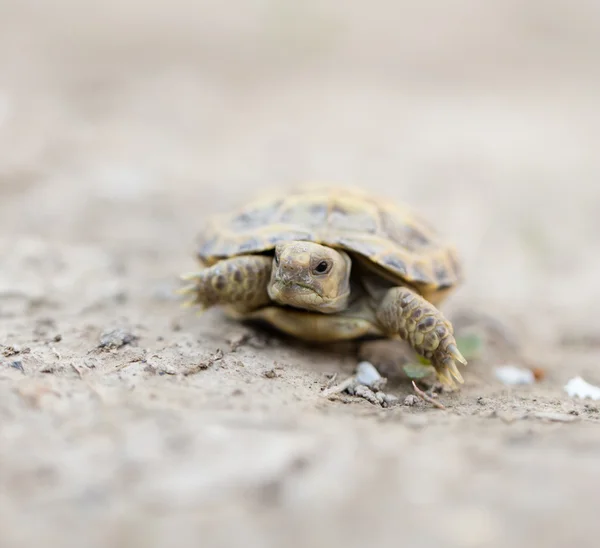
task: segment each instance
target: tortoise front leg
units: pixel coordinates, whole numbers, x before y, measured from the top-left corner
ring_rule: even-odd
[[[460,383],[464,382],[460,373],[456,366],[456,362],[466,366],[466,361],[458,349],[453,333],[453,327],[437,308],[413,290],[405,287],[394,287],[387,292],[376,313],[378,321],[382,329],[390,335],[398,335],[402,339],[408,342],[417,353],[429,360],[435,369],[440,381],[451,386],[455,384],[452,377]]]
[[[237,310],[253,310],[271,302],[266,289],[270,279],[272,264],[272,258],[258,255],[245,255],[222,260],[210,267],[181,277],[191,283],[179,292],[186,294],[191,294],[192,298],[187,304],[192,305],[199,305],[203,310],[218,305],[234,305]]]

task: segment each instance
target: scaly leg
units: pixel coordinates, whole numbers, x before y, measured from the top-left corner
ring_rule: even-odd
[[[390,335],[398,335],[404,340],[408,342],[416,352],[429,360],[435,369],[440,381],[451,386],[455,385],[452,376],[460,383],[464,382],[455,362],[464,365],[468,364],[457,348],[451,323],[445,318],[439,310],[417,293],[407,287],[396,287],[389,290],[377,310],[377,318],[383,330]]]
[[[218,305],[234,305],[237,310],[253,310],[269,303],[270,299],[267,292],[267,287],[270,279],[272,264],[272,258],[258,255],[243,255],[220,261],[208,268],[183,276],[182,279],[191,283],[179,292],[183,294],[191,294],[192,298],[187,304],[200,306],[203,310]]]

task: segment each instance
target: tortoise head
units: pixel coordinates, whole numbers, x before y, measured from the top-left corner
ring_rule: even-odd
[[[269,295],[276,303],[324,313],[335,313],[347,308],[350,289],[351,258],[345,253],[313,242],[294,241],[276,245],[271,278],[268,288]]]

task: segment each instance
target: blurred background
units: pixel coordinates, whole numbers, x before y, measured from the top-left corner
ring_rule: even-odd
[[[599,210],[600,76],[600,5],[594,0],[529,2],[512,1],[398,2],[248,0],[231,3],[173,0],[167,5],[135,0],[101,2],[5,0],[0,4],[0,178],[2,197],[0,228],[3,234],[33,233],[55,238],[185,250],[206,211],[231,207],[264,188],[314,180],[363,185],[419,206],[457,243],[466,261],[469,283],[464,291],[481,303],[532,311],[551,306],[577,316],[600,297]]]
[[[311,181],[359,185],[414,205],[460,248],[468,280],[448,305],[449,310],[471,308],[499,317],[532,341],[532,354],[552,358],[565,335],[579,337],[585,344],[586,363],[597,365],[599,342],[596,316],[600,293],[600,5],[596,0],[501,0],[476,1],[240,0],[235,2],[118,0],[0,0],[0,293],[20,288],[26,293],[55,298],[63,326],[102,325],[118,313],[136,321],[167,322],[172,301],[153,317],[155,295],[166,295],[176,274],[193,268],[194,239],[206,214],[238,205],[259,191]],[[502,536],[491,524],[498,509],[513,508],[510,481],[485,515],[477,508],[444,521],[457,546],[483,546]],[[28,446],[32,432],[55,432],[37,417],[25,431],[9,409],[24,441],[5,444],[3,470],[20,469],[22,454],[54,454],[57,461],[70,454],[68,441]],[[345,441],[353,460],[321,470],[284,520],[280,540],[311,521],[292,521],[304,495],[327,485],[337,494],[334,469],[355,473],[372,454]],[[539,520],[565,515],[560,502],[547,514],[545,480],[557,470],[542,466],[533,458],[511,478],[541,495],[523,503],[540,510]],[[397,487],[405,473],[433,464],[448,447],[431,440],[418,449],[422,464],[398,465]],[[29,333],[38,312],[9,305],[10,333]],[[103,292],[127,291],[128,309],[105,304],[77,315]],[[69,481],[86,483],[94,472],[81,464],[102,453],[102,444],[64,461],[82,465],[89,472]],[[435,476],[448,494],[429,501],[438,510],[453,499],[451,481],[441,468]],[[587,482],[568,479],[557,492],[564,502],[585,491]],[[514,542],[519,530],[542,536],[541,521],[527,518],[520,529],[501,529]],[[413,499],[406,495],[402,508],[422,523],[430,516],[427,505],[411,513]],[[370,511],[386,509],[388,519],[399,501],[388,492]],[[449,463],[463,462],[463,447],[450,440]],[[252,523],[239,538],[266,546]],[[354,514],[342,505],[324,526]],[[60,352],[80,356],[84,343],[76,342]],[[394,453],[384,436],[370,448]],[[272,452],[253,455],[267,470]],[[372,477],[354,495],[357,500],[374,485]],[[562,374],[565,379],[582,370],[574,364]],[[22,513],[12,500],[7,503],[15,518]],[[508,470],[520,460],[509,456],[503,466]],[[27,501],[27,491],[5,479]],[[124,421],[125,435],[137,439]],[[236,476],[223,464],[224,477]]]

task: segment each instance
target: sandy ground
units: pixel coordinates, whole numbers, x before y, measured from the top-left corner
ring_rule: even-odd
[[[600,13],[596,2],[431,2],[419,8],[404,2],[241,2],[227,7],[174,0],[161,9],[144,2],[29,2],[5,0],[0,4],[0,547],[137,546],[345,546],[468,547],[598,545],[600,404],[571,399],[562,388],[576,374],[600,385],[600,335],[595,318],[600,295],[599,83]],[[179,273],[193,269],[194,238],[206,214],[238,205],[256,192],[308,180],[358,184],[418,206],[460,249],[468,279],[443,309],[462,332],[473,328],[487,337],[484,352],[465,371],[466,382],[460,393],[439,395],[446,411],[422,403],[384,408],[353,397],[323,398],[322,391],[335,373],[343,380],[357,364],[356,347],[313,348],[225,320],[217,310],[199,317],[181,308],[173,295]],[[494,367],[507,363],[541,367],[547,375],[535,386],[505,387],[494,377]],[[408,382],[392,374],[386,390],[403,400],[413,390]]]

